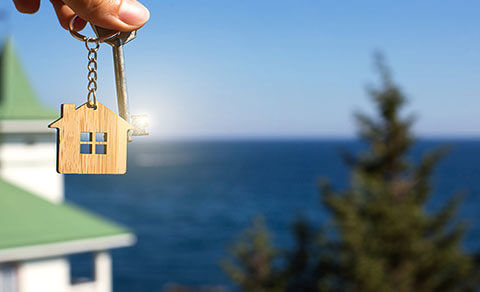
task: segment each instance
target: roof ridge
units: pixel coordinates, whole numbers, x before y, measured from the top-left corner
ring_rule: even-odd
[[[0,54],[0,120],[19,120],[24,119],[28,120],[37,119],[41,119],[45,120],[52,119],[56,114],[54,110],[48,108],[40,103],[31,85],[15,51],[12,38],[7,38],[4,42]]]
[[[66,103],[61,105],[62,109],[61,114],[61,116],[56,118],[56,119],[47,126],[50,128],[58,128],[59,123],[66,118],[64,110],[72,111],[71,106],[73,106],[73,111],[76,115],[79,110],[85,110],[85,108],[89,107],[89,101],[78,106],[74,103]],[[107,111],[107,113],[115,116],[122,123],[125,128],[129,129],[133,129],[133,125],[118,114],[103,104],[97,101],[97,106],[102,108],[102,109]],[[70,110],[69,108],[68,106],[70,106]]]

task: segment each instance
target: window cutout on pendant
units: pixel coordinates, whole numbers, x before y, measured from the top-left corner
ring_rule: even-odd
[[[106,145],[101,144],[97,144],[95,147],[95,154],[106,154]]]
[[[80,141],[83,142],[91,142],[92,140],[92,133],[90,132],[81,132],[80,137]]]
[[[98,132],[97,134],[96,132],[96,142],[107,142],[107,133],[102,132]]]
[[[80,153],[83,154],[92,154],[92,145],[90,144],[81,144],[80,147]]]

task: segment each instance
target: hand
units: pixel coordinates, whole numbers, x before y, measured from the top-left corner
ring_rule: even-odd
[[[76,15],[80,16],[78,17],[74,25],[74,29],[78,31],[84,28],[87,21],[95,25],[113,30],[126,31],[136,30],[145,24],[148,20],[150,15],[148,9],[135,0],[50,0],[58,17],[59,21],[63,28],[68,29],[70,20]],[[40,4],[40,0],[13,0],[18,11],[25,13],[34,13],[38,11]]]

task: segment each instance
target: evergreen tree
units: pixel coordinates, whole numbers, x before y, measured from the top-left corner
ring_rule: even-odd
[[[233,246],[230,251],[234,256],[236,260],[225,260],[222,264],[223,268],[240,287],[243,291],[258,292],[278,292],[285,291],[285,277],[282,276],[282,272],[275,268],[274,261],[278,255],[278,251],[274,248],[270,238],[270,235],[265,225],[263,217],[255,218],[252,228],[247,229]]]
[[[414,144],[411,129],[414,119],[410,116],[405,117],[400,113],[406,101],[402,92],[393,82],[380,54],[374,59],[381,78],[381,86],[369,90],[379,116],[373,118],[363,114],[356,114],[360,137],[368,146],[368,150],[360,155],[346,155],[345,159],[352,170],[350,187],[341,192],[334,192],[328,183],[321,183],[322,201],[331,215],[332,232],[323,228],[313,229],[304,219],[296,223],[294,232],[297,243],[295,249],[285,253],[284,266],[264,268],[274,272],[270,277],[281,279],[283,291],[398,291],[402,292],[425,291],[477,291],[479,287],[478,263],[474,261],[474,257],[462,250],[461,243],[466,228],[455,220],[455,214],[462,199],[460,195],[454,196],[452,200],[441,209],[434,213],[425,211],[426,202],[431,198],[431,176],[437,161],[443,156],[443,149],[427,153],[419,163],[413,163],[408,158],[408,154]],[[234,253],[244,263],[250,261],[247,254]],[[248,285],[240,285],[243,291],[269,291],[273,290],[250,289]],[[265,287],[264,282],[253,279],[255,287]],[[276,261],[270,259],[271,266]]]
[[[374,119],[362,114],[356,115],[360,130],[360,136],[369,146],[368,152],[358,157],[348,156],[347,160],[352,168],[351,186],[342,193],[333,192],[328,184],[323,184],[323,202],[331,212],[334,226],[338,233],[332,243],[339,247],[338,254],[333,263],[341,272],[335,275],[334,284],[341,283],[341,290],[360,291],[474,291],[477,283],[473,258],[462,251],[461,242],[464,232],[464,227],[453,220],[456,211],[461,200],[461,196],[457,195],[438,212],[431,214],[425,211],[425,205],[431,195],[430,177],[435,166],[443,151],[436,151],[429,153],[416,165],[407,159],[407,155],[413,145],[413,139],[411,133],[412,117],[403,118],[400,112],[405,102],[405,97],[392,80],[380,54],[375,60],[382,82],[379,89],[369,90],[380,118]]]

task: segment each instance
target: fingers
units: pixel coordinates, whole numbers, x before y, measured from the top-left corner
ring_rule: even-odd
[[[65,7],[61,7],[57,4],[60,0],[52,0],[56,8],[60,21],[65,28],[64,23],[68,23],[72,16],[71,12],[73,12],[86,21],[90,22],[98,26],[114,30],[125,31],[131,31],[139,28],[145,24],[148,20],[150,15],[148,10],[136,0],[62,0],[68,7],[72,11],[68,11]]]
[[[59,21],[62,27],[67,30],[69,29],[69,23],[71,20],[75,15],[75,14],[72,9],[67,6],[62,0],[50,0],[54,8],[57,15]],[[83,19],[79,18],[77,18],[74,24],[74,30],[79,31],[83,29],[85,27],[86,23]]]
[[[28,14],[34,13],[38,11],[40,6],[40,0],[13,0],[14,4],[15,4],[16,8],[19,12],[26,13],[30,13]]]
[[[136,0],[50,0],[53,5],[61,25],[66,29],[68,29],[69,22],[75,14],[82,18],[77,20],[74,26],[76,30],[81,30],[85,25],[87,20],[92,23],[101,27],[122,31],[131,31],[140,28],[148,21],[150,14],[147,8],[146,8]],[[13,0],[17,10],[23,13],[35,13],[40,8],[40,0]]]

